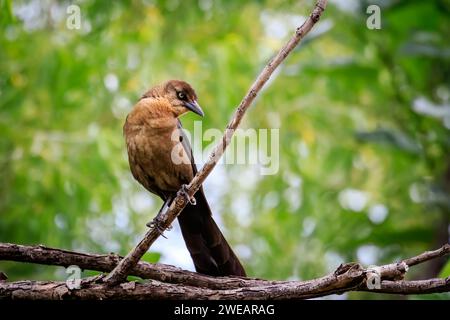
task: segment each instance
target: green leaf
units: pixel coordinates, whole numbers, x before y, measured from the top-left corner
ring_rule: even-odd
[[[440,273],[439,277],[444,278],[449,277],[450,275],[450,260],[449,260]]]
[[[9,23],[15,22],[15,17],[12,11],[12,5],[11,0],[0,0],[0,25],[5,25]]]
[[[157,252],[146,252],[142,258],[142,260],[143,260],[150,263],[157,263],[159,260],[161,256],[161,254]]]
[[[135,281],[140,283],[144,280],[140,278],[141,277],[131,276],[127,276],[127,280],[128,282]]]

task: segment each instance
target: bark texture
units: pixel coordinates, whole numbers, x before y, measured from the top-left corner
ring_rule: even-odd
[[[448,255],[450,251],[450,243],[437,250],[425,252],[417,256],[394,263],[366,269],[357,263],[348,263],[340,265],[335,272],[320,278],[306,281],[275,281],[236,277],[211,277],[187,271],[168,265],[139,262],[130,273],[147,280],[140,282],[133,281],[111,286],[103,282],[104,275],[82,279],[79,289],[70,289],[66,282],[46,281],[20,281],[14,282],[0,281],[0,299],[166,299],[217,299],[240,300],[261,300],[272,299],[276,300],[313,298],[350,291],[364,291],[378,293],[405,294],[424,294],[450,291],[450,278],[409,281],[402,280],[410,267],[434,259]],[[61,266],[77,265],[81,268],[106,272],[112,270],[117,264],[121,257],[113,254],[102,255],[81,253],[41,246],[24,246],[4,243],[0,245],[0,260],[5,260]]]

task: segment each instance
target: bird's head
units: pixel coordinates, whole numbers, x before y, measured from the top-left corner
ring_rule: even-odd
[[[166,82],[163,86],[163,95],[170,103],[176,116],[179,116],[186,112],[191,111],[201,116],[205,116],[203,112],[197,101],[197,96],[193,88],[186,82],[179,80],[171,80]]]

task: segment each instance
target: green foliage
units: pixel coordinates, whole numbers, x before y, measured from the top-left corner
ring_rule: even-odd
[[[12,4],[10,0],[0,0],[0,25],[6,25],[6,24],[14,22],[15,20],[12,10]]]
[[[161,254],[156,252],[148,252],[143,255],[142,260],[150,263],[154,263],[158,262],[161,256]]]
[[[442,270],[439,276],[444,278],[445,277],[450,277],[450,261],[449,261]]]
[[[234,165],[218,166],[204,187],[215,216],[222,221],[225,234],[241,257],[251,276],[274,279],[306,279],[321,276],[345,261],[361,261],[368,264],[386,263],[437,247],[447,241],[450,213],[450,163],[449,104],[450,88],[449,1],[382,1],[382,30],[366,29],[366,6],[361,1],[359,9],[349,12],[331,4],[319,24],[301,46],[286,61],[261,94],[243,122],[243,128],[280,128],[280,169],[276,175],[262,176],[256,166]],[[195,87],[206,114],[202,127],[224,129],[234,109],[262,67],[304,18],[311,8],[311,1],[129,1],[76,1],[81,10],[81,30],[70,30],[66,25],[68,2],[3,1],[0,6],[0,242],[46,245],[90,252],[115,252],[125,255],[145,232],[145,225],[159,209],[161,202],[148,194],[133,180],[128,168],[122,130],[126,114],[144,91],[153,84],[172,78],[185,79]],[[64,269],[2,262],[0,268],[12,279],[65,279]],[[157,262],[169,253],[159,250],[143,256],[146,261]],[[192,131],[194,114],[183,117],[185,128]],[[353,293],[349,297],[376,298],[371,294]],[[425,111],[417,112],[415,106],[425,101]],[[419,276],[412,268],[410,278]],[[448,265],[441,275],[448,275]]]

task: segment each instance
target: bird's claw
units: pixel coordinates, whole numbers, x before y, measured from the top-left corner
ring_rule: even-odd
[[[188,194],[188,189],[186,184],[183,184],[179,192],[181,193],[181,195],[185,197],[185,198],[190,204],[195,206],[196,204],[196,200],[194,196],[190,197],[189,192]]]
[[[152,229],[154,229],[163,237],[167,239],[167,237],[163,234],[165,230],[171,230],[172,228],[172,226],[167,227],[167,228],[162,227],[161,224],[162,223],[161,219],[157,216],[151,221],[146,224],[146,226]]]

